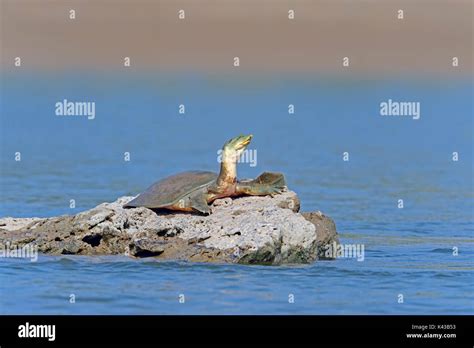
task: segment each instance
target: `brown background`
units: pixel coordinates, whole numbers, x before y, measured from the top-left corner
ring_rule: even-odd
[[[131,56],[133,70],[174,71],[204,71],[219,72],[233,69],[233,56],[240,56],[242,71],[257,72],[335,73],[344,71],[341,57],[350,56],[351,72],[366,74],[426,74],[435,75],[453,71],[451,64],[453,55],[459,57],[460,65],[453,74],[472,74],[473,44],[473,1],[452,0],[447,1],[311,1],[232,0],[220,1],[163,1],[65,1],[1,0],[1,27],[2,69],[12,69],[14,57],[20,56],[25,69],[97,69],[102,70],[123,68],[123,57]],[[178,20],[178,9],[186,10],[186,20]],[[287,19],[289,8],[296,11],[295,21]],[[397,20],[397,9],[404,9],[405,20]],[[69,20],[69,9],[76,9],[76,20]]]

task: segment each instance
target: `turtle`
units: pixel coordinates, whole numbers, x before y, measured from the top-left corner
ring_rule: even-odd
[[[206,215],[211,214],[210,204],[218,198],[233,197],[248,195],[253,196],[277,195],[286,190],[286,182],[283,173],[265,172],[253,180],[247,180],[237,181],[237,161],[252,139],[252,135],[239,135],[226,142],[222,149],[220,170],[219,174],[208,171],[189,171],[173,175],[158,181],[122,207],[127,208],[147,207],[153,210],[158,209],[199,213]]]

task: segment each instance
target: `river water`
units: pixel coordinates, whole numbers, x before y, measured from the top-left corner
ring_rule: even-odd
[[[17,314],[234,314],[474,314],[473,129],[473,83],[467,79],[420,78],[394,79],[355,77],[348,79],[324,76],[279,77],[194,76],[85,74],[48,74],[4,73],[1,106],[1,188],[0,217],[51,216],[76,213],[121,196],[137,194],[161,177],[189,169],[218,170],[217,152],[224,142],[235,135],[252,133],[254,137],[249,149],[256,150],[256,162],[239,164],[239,177],[254,177],[266,170],[285,172],[289,187],[300,195],[303,211],[320,210],[335,220],[342,243],[364,245],[364,259],[344,258],[307,265],[271,266],[221,265],[163,262],[152,259],[133,260],[125,257],[39,256],[37,263],[22,259],[0,258],[0,313]],[[380,115],[380,103],[388,100],[420,102],[420,118]],[[95,102],[95,118],[55,115],[55,104],[64,100]],[[294,114],[288,114],[288,104],[294,104]],[[185,106],[185,114],[178,113],[180,104]],[[457,152],[458,161],[453,161],[453,152]]]

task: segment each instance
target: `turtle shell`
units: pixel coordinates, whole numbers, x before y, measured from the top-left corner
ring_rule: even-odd
[[[216,173],[204,171],[189,171],[167,177],[155,183],[137,197],[124,205],[125,208],[132,207],[163,208],[174,204],[191,192],[205,185],[208,185],[214,182],[218,176]]]

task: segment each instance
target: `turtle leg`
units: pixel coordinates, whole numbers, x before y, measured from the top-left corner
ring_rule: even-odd
[[[195,210],[207,215],[209,215],[211,212],[210,208],[204,195],[200,194],[195,196],[191,198],[191,207]]]
[[[253,195],[258,196],[269,195],[273,196],[277,194],[282,193],[286,188],[286,182],[283,174],[279,173],[264,172],[260,176],[253,180],[247,181],[242,181],[237,183],[236,188],[236,195]]]

